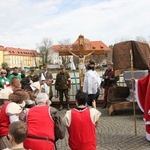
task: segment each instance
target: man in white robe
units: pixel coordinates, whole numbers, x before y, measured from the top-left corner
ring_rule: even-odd
[[[87,68],[88,70],[85,74],[83,88],[83,92],[87,93],[88,95],[88,99],[87,104],[90,106],[96,107],[95,101],[96,99],[96,95],[98,91],[98,89],[100,85],[101,81],[100,77],[96,71],[94,70],[95,68],[95,63],[96,62],[92,61],[88,64]]]

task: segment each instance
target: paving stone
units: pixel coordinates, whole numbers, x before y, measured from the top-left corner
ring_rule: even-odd
[[[128,109],[119,111],[116,111],[113,115],[109,116],[108,111],[108,109],[105,109],[97,108],[102,114],[100,118],[99,123],[96,129],[97,143],[97,150],[149,150],[150,148],[150,142],[147,141],[145,137],[145,125],[143,119],[143,115],[141,111],[140,110],[136,110],[136,127],[137,135],[135,135],[135,124],[134,120],[133,111],[132,109]],[[58,140],[56,144],[57,144],[57,149],[60,150],[70,150],[69,146],[68,145],[68,133],[66,130],[66,135],[64,139],[62,140]],[[65,109],[59,112],[62,118],[67,110]]]

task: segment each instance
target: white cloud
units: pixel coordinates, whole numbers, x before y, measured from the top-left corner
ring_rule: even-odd
[[[150,11],[149,7],[150,5],[150,0],[136,0],[138,1],[130,0],[89,0],[85,1],[57,0],[53,1],[49,0],[6,0],[1,2],[0,9],[0,18],[1,22],[0,35],[0,45],[7,46],[34,49],[36,48],[36,43],[40,42],[43,37],[48,37],[52,38],[53,44],[57,44],[58,41],[69,38],[73,43],[81,33],[87,38],[91,40],[100,40],[109,45],[119,41],[124,37],[128,39],[134,38],[138,36],[142,36],[149,39],[150,33],[148,32],[148,28],[150,25],[149,17]]]

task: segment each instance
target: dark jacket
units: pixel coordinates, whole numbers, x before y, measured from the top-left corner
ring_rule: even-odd
[[[44,77],[47,79],[53,79],[53,76],[51,72],[49,71],[48,70],[45,74],[45,71],[43,71],[40,73],[40,77],[41,77],[41,73],[43,73]]]
[[[27,77],[28,79],[33,81],[34,82],[40,81],[39,80],[39,76],[36,74],[32,74],[34,75],[29,74]]]
[[[60,72],[56,75],[55,88],[57,90],[64,90],[70,88],[71,88],[71,81],[70,76],[68,72]]]
[[[109,70],[107,69],[102,77],[104,79],[105,85],[106,86],[112,86],[117,85],[117,81],[119,80],[119,77],[115,77],[114,72],[115,71]],[[108,78],[105,77],[109,76],[108,77]]]

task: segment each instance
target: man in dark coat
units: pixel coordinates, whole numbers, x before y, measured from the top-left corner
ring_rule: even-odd
[[[70,108],[69,104],[69,100],[68,91],[70,90],[71,86],[71,79],[69,73],[66,71],[64,66],[60,66],[60,72],[56,75],[55,88],[58,92],[59,94],[60,105],[60,109],[58,110],[62,110],[63,108],[63,94],[65,94],[66,102],[68,111]]]

